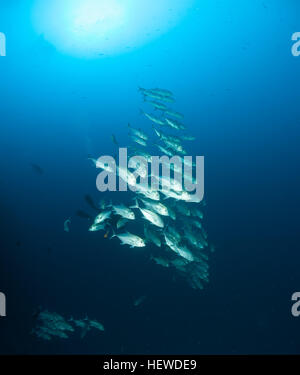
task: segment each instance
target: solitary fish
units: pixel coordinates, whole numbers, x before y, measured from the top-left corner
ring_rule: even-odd
[[[119,145],[116,138],[114,134],[113,133],[111,137],[113,142],[113,143],[119,147]]]
[[[30,164],[32,168],[36,174],[40,175],[44,174],[44,171],[39,165],[31,163],[32,164]]]
[[[99,210],[95,203],[94,202],[92,198],[89,194],[86,194],[85,197],[86,202],[90,205],[90,207],[98,211]]]
[[[137,307],[143,303],[147,297],[146,296],[142,296],[138,298],[133,302],[135,303],[133,303],[135,307]]]
[[[70,228],[69,230],[69,226],[71,223],[71,221],[69,217],[66,221],[65,219],[64,226],[64,230],[65,232],[69,232]]]
[[[91,216],[82,210],[77,210],[76,213],[76,215],[82,218],[89,219],[91,219]]]

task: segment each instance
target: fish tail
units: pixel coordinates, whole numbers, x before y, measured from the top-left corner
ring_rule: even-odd
[[[111,239],[115,237],[116,237],[116,233],[112,227],[112,232],[113,232],[112,236],[109,238]]]
[[[88,157],[87,160],[91,161],[93,164],[94,165],[96,165],[95,161],[92,157]]]
[[[132,207],[131,205],[130,208],[139,208],[139,206],[137,198],[135,198],[135,203]]]

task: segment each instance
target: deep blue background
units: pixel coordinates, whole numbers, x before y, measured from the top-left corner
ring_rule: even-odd
[[[300,59],[291,55],[291,35],[300,29],[300,3],[296,0],[261,0],[221,1],[213,0],[201,12],[201,1],[176,28],[144,47],[124,55],[91,60],[73,58],[58,52],[33,30],[30,19],[31,2],[0,0],[0,30],[7,35],[7,57],[0,59],[0,244],[0,290],[7,294],[8,318],[0,318],[0,353],[196,353],[207,354],[234,353],[299,353],[300,318],[293,318],[290,311],[292,293],[300,289],[299,203],[300,121]],[[124,146],[127,142],[127,122],[143,127],[149,126],[139,113],[142,102],[137,86],[170,88],[177,97],[176,109],[184,113],[189,130],[198,138],[190,152],[205,156],[205,196],[206,200],[205,223],[210,239],[217,249],[210,259],[211,281],[204,291],[193,291],[183,281],[172,282],[172,275],[148,261],[144,255],[97,234],[87,232],[88,222],[73,215],[78,208],[91,212],[83,196],[89,192],[97,202],[101,197],[95,186],[95,171],[86,159],[91,150],[97,155],[110,154],[115,150],[110,137],[113,132]],[[33,324],[32,313],[38,305],[68,316],[82,317],[86,314],[103,322],[107,331],[103,334],[90,332],[83,341],[78,337],[64,341],[39,342],[29,334]],[[148,299],[138,309],[131,306],[134,298],[146,294]],[[38,163],[45,171],[43,176],[35,175],[29,163]],[[63,231],[63,222],[69,216],[73,216],[70,234]]]

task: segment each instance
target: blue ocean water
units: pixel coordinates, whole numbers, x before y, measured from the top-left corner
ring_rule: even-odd
[[[291,54],[291,35],[299,30],[300,5],[298,1],[262,0],[225,1],[217,0],[196,1],[175,25],[159,36],[138,46],[128,45],[127,53],[105,54],[92,59],[65,53],[33,27],[31,12],[34,1],[25,2],[13,0],[8,3],[1,0],[0,5],[0,31],[6,34],[7,57],[0,57],[0,115],[1,215],[0,290],[7,295],[7,317],[0,319],[0,353],[42,354],[96,353],[195,354],[299,353],[299,322],[291,313],[291,295],[300,288],[299,267],[299,139],[299,85],[300,59]],[[139,86],[148,88],[161,87],[171,90],[177,99],[173,108],[183,113],[188,130],[197,138],[189,147],[190,153],[205,156],[205,227],[216,250],[210,257],[210,281],[203,290],[193,290],[182,280],[174,279],[172,273],[150,261],[142,251],[121,246],[118,242],[87,231],[87,220],[75,215],[78,209],[94,214],[83,197],[88,193],[97,202],[102,198],[95,185],[96,173],[87,159],[88,155],[110,155],[115,152],[112,134],[125,146],[128,141],[128,123],[146,129],[146,121],[139,112],[144,105]],[[105,333],[90,332],[83,340],[78,334],[67,340],[40,341],[30,333],[35,323],[33,313],[39,306],[66,316],[96,318],[105,325]],[[136,309],[132,301],[144,294],[148,298]],[[73,217],[69,233],[64,232],[63,223],[69,217]],[[40,166],[44,173],[37,173],[32,164]]]

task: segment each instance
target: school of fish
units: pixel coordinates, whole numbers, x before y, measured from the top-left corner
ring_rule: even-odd
[[[80,338],[84,338],[88,331],[95,329],[99,331],[105,331],[104,327],[101,323],[96,320],[91,320],[87,317],[77,320],[72,317],[67,320],[61,315],[55,312],[50,312],[47,310],[38,309],[40,310],[34,314],[36,323],[34,328],[32,329],[31,334],[42,340],[50,341],[54,338],[67,339],[76,332],[76,329],[79,330]]]
[[[111,232],[109,239],[118,239],[122,245],[126,245],[132,248],[146,248],[142,251],[147,251],[151,260],[157,265],[171,269],[184,278],[193,289],[203,289],[205,283],[209,282],[209,267],[208,263],[209,253],[213,251],[213,246],[209,246],[206,232],[203,225],[203,209],[205,205],[202,201],[197,203],[191,199],[191,194],[176,183],[175,179],[167,180],[161,176],[154,176],[160,184],[169,182],[168,189],[155,190],[150,187],[146,188],[139,184],[128,166],[128,170],[121,167],[116,168],[117,175],[130,185],[135,187],[135,192],[130,192],[131,196],[127,204],[118,202],[114,203],[101,202],[101,210],[95,217],[89,231],[93,232],[102,230]],[[186,146],[190,141],[194,141],[195,137],[187,133],[186,128],[183,122],[185,116],[169,107],[176,101],[171,91],[157,88],[151,89],[138,88],[146,105],[153,109],[147,112],[140,110],[141,114],[148,123],[148,132],[143,129],[128,124],[129,137],[131,142],[128,148],[128,157],[137,156],[142,156],[150,163],[153,155],[160,151],[160,156],[165,155],[169,157],[177,156],[181,158],[183,165],[194,166],[193,162],[182,158],[187,155]],[[98,168],[111,172],[111,168],[92,158],[94,165]],[[147,174],[148,169],[139,164],[139,176],[144,177],[154,177]],[[115,145],[119,146],[119,143],[114,135],[112,138]],[[172,171],[176,172],[176,164],[171,164]],[[155,153],[148,151],[154,147]],[[191,182],[195,182],[195,178],[191,178]]]

